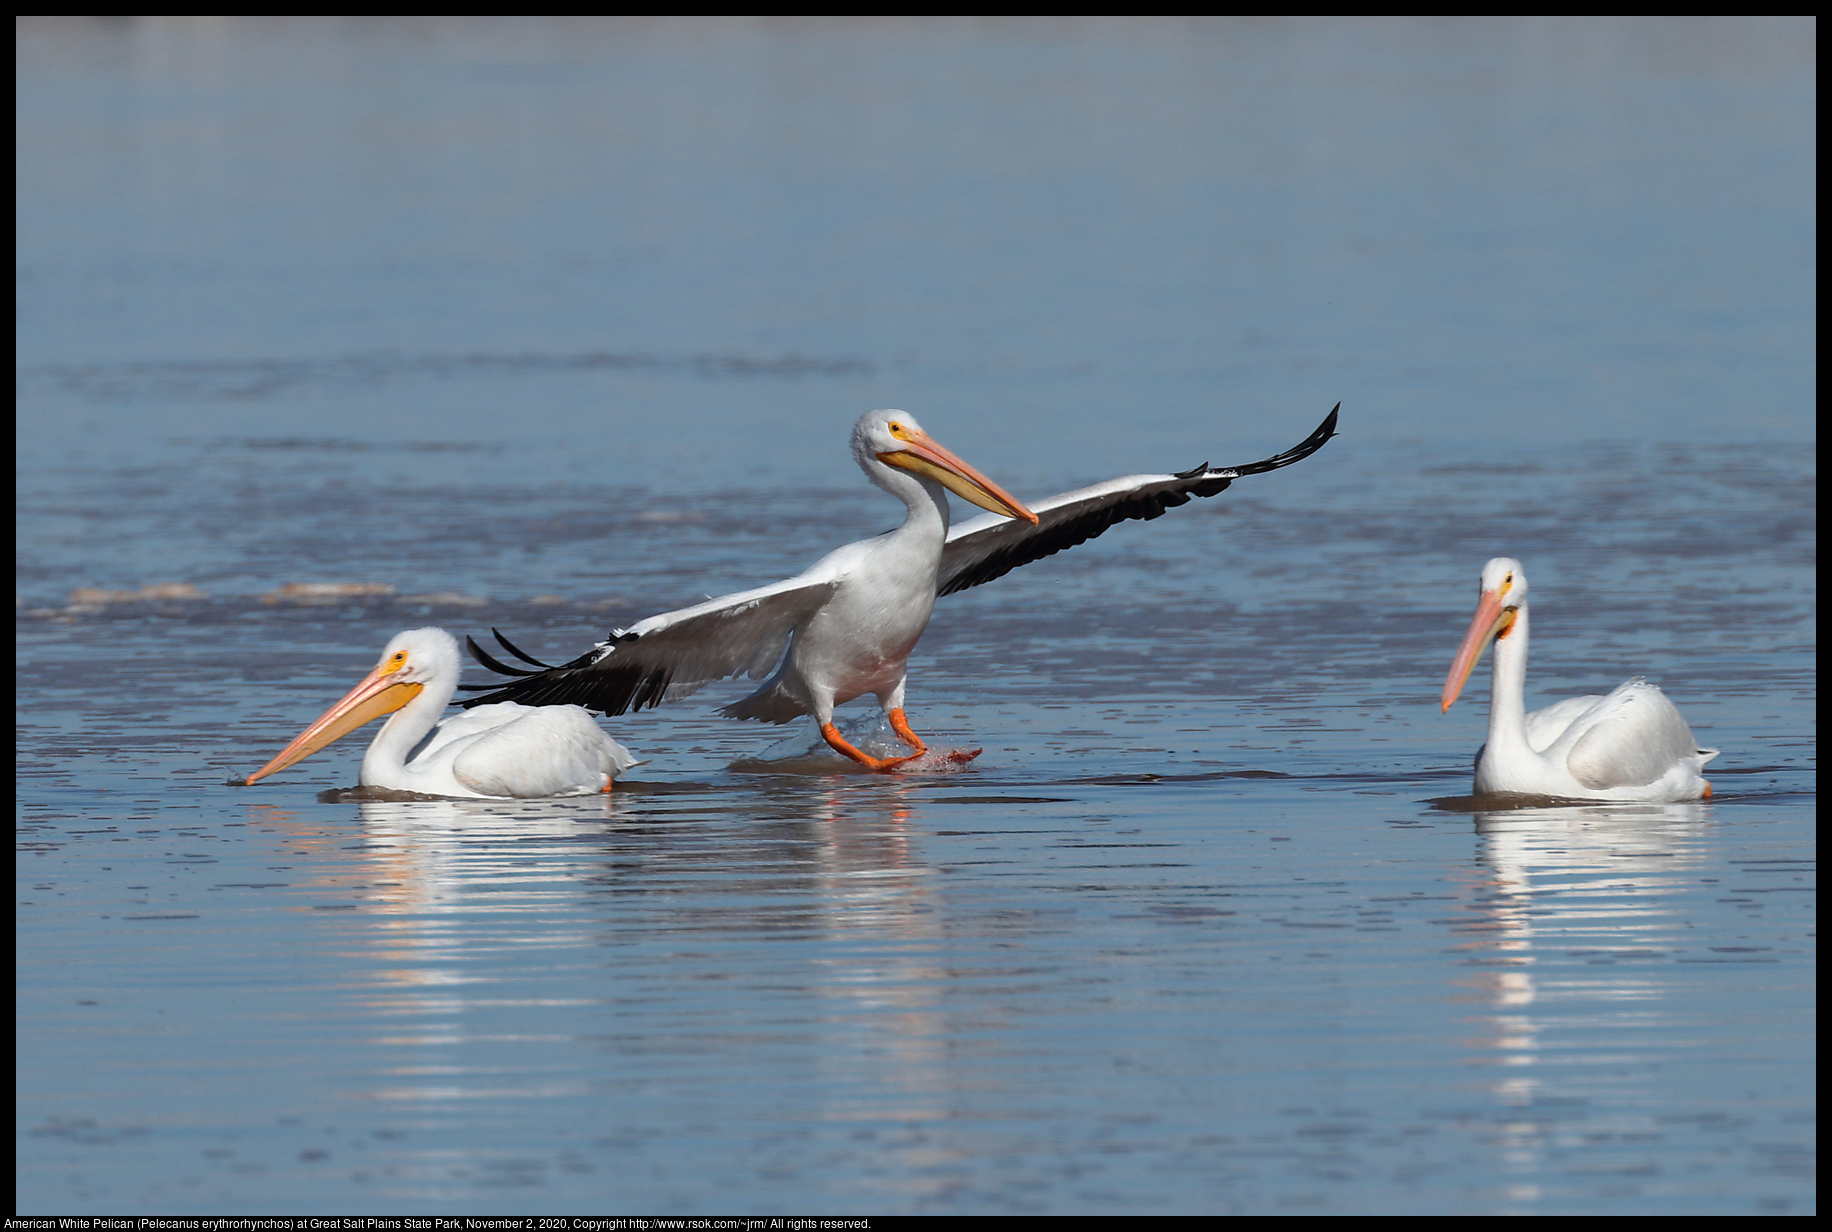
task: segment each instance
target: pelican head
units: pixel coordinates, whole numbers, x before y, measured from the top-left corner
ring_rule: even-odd
[[[401,710],[429,688],[447,695],[438,701],[441,708],[454,690],[462,668],[457,643],[445,629],[430,627],[402,632],[389,641],[374,669],[352,690],[304,730],[270,762],[245,780],[245,786],[296,764],[373,719]]]
[[[1508,636],[1526,603],[1528,583],[1520,562],[1514,558],[1498,557],[1487,562],[1481,575],[1477,610],[1447,676],[1441,698],[1441,709],[1446,712],[1459,695],[1475,665],[1491,641]]]
[[[852,449],[856,460],[874,482],[894,492],[885,481],[892,477],[876,467],[879,463],[934,480],[978,507],[1009,517],[1037,524],[1037,516],[1009,493],[924,432],[913,416],[897,410],[880,410],[867,413],[858,420],[852,433]]]

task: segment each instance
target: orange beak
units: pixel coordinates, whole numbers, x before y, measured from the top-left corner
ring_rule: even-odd
[[[1039,518],[1018,500],[955,454],[921,431],[905,427],[896,430],[896,435],[905,444],[905,449],[880,453],[876,456],[883,462],[936,480],[964,499],[988,511],[1038,524]]]
[[[246,786],[298,763],[369,721],[400,709],[417,697],[425,686],[421,683],[408,683],[395,680],[396,672],[386,672],[379,666],[345,696],[309,726],[272,760],[245,780],[242,785]]]
[[[1447,676],[1441,698],[1441,711],[1446,712],[1459,695],[1481,654],[1496,636],[1505,636],[1516,619],[1516,609],[1502,607],[1499,591],[1483,591],[1476,612]]]

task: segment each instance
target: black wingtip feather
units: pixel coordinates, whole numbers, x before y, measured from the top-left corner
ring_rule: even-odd
[[[1318,451],[1335,435],[1341,405],[1339,401],[1319,427],[1303,441],[1290,449],[1266,459],[1240,466],[1218,468],[1239,475],[1259,474],[1282,468],[1307,458]]]
[[[509,666],[502,663],[480,647],[473,638],[467,636],[466,645],[473,658],[484,667],[500,675],[515,677],[532,677],[541,674]]]
[[[598,650],[591,651],[568,663],[538,673],[505,666],[471,642],[472,653],[489,669],[518,678],[480,687],[491,691],[460,702],[465,708],[501,702],[513,702],[529,706],[577,705],[600,714],[613,716],[659,705],[665,698],[674,673],[669,668],[617,663],[605,664]]]
[[[1143,492],[1054,526],[1037,529],[950,578],[939,590],[940,595],[952,594],[995,579],[1016,568],[1073,547],[1098,536],[1119,522],[1136,519],[1151,520],[1162,516],[1166,509],[1187,503],[1194,497],[1212,497],[1227,489],[1235,477],[1277,470],[1311,456],[1335,435],[1340,406],[1339,402],[1314,432],[1296,446],[1270,458],[1242,466],[1210,469],[1206,464],[1172,476],[1184,485]]]
[[[500,645],[512,655],[524,662],[544,670],[550,669],[552,666],[529,655],[514,644],[496,628],[492,627],[491,632]]]

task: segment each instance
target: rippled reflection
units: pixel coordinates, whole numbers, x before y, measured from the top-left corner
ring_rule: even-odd
[[[936,1072],[947,1030],[937,1002],[947,974],[936,959],[941,923],[928,894],[932,871],[912,848],[909,827],[912,783],[840,779],[770,794],[768,819],[752,825],[731,825],[728,798],[627,795],[509,805],[476,801],[365,801],[358,804],[373,907],[366,936],[374,988],[358,1002],[366,1010],[404,1024],[369,1041],[410,1054],[380,1072],[375,1098],[433,1103],[517,1094],[541,1098],[582,1094],[594,1079],[586,1074],[555,1083],[526,1074],[518,1091],[504,1090],[505,1075],[476,1073],[452,1062],[454,1051],[533,1038],[478,1025],[507,1007],[535,1008],[514,991],[531,964],[592,965],[609,954],[597,992],[572,1001],[600,1026],[624,1001],[621,977],[641,978],[650,998],[692,1000],[649,956],[622,962],[617,956],[688,938],[722,946],[787,933],[801,940],[799,960],[770,981],[800,1005],[783,1026],[812,1036],[829,1119],[929,1119],[942,1114],[934,1095],[947,1087]],[[666,892],[683,878],[715,878],[729,893]],[[597,1048],[589,1029],[562,1041]],[[735,953],[726,974],[739,978],[745,961]]]
[[[1504,1169],[1525,1179],[1547,1171],[1547,1154],[1567,1128],[1546,1109],[1584,1103],[1601,1067],[1610,1067],[1613,1081],[1627,1062],[1645,1082],[1647,1068],[1658,1064],[1659,1034],[1673,1028],[1672,1016],[1662,1005],[1671,983],[1662,972],[1644,972],[1614,963],[1662,959],[1683,926],[1673,897],[1688,885],[1678,875],[1702,863],[1698,842],[1709,821],[1709,804],[1690,803],[1534,807],[1475,813],[1479,877],[1466,886],[1474,907],[1472,923],[1457,930],[1481,935],[1460,945],[1480,972],[1464,982],[1489,1009],[1466,1019],[1474,1033],[1462,1041],[1473,1064],[1499,1067],[1502,1073],[1483,1084],[1499,1103],[1522,1114],[1491,1127]],[[1542,1195],[1541,1186],[1524,1180],[1503,1190],[1509,1201],[1530,1204]],[[1617,1090],[1616,1099],[1643,1105],[1649,1093]]]

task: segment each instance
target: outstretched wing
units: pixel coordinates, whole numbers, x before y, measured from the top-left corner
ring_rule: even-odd
[[[1030,506],[1039,517],[1036,525],[995,514],[979,516],[950,530],[938,572],[938,594],[946,595],[993,580],[1018,567],[1095,538],[1117,523],[1133,519],[1154,519],[1195,497],[1211,497],[1226,489],[1235,478],[1276,470],[1311,456],[1335,434],[1340,403],[1305,441],[1276,456],[1242,466],[1212,468],[1206,463],[1183,473],[1126,476],[1034,502]]]
[[[591,651],[563,665],[547,667],[496,635],[510,653],[542,670],[534,671],[504,665],[467,637],[472,656],[490,670],[520,679],[463,703],[467,708],[506,700],[533,706],[571,704],[612,716],[683,696],[707,683],[743,673],[760,679],[779,663],[793,629],[826,602],[840,583],[836,575],[819,567],[798,577],[648,618],[626,630],[618,630]]]

